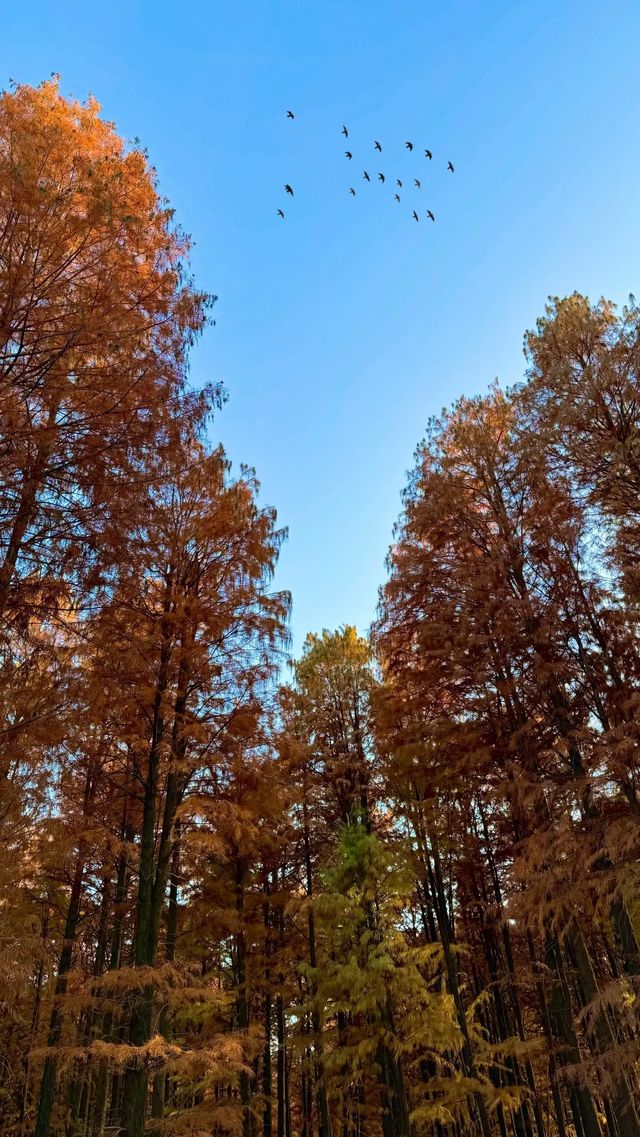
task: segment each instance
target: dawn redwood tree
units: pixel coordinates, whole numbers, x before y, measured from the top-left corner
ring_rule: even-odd
[[[551,998],[572,1066],[580,1060],[561,958],[553,944],[557,924],[565,930],[564,947],[576,969],[582,1002],[591,1006],[594,1026],[586,1045],[600,1055],[600,1072],[607,1064],[615,1122],[631,1134],[637,1132],[637,1119],[626,1072],[619,1067],[619,1041],[602,1006],[596,976],[580,923],[589,928],[595,912],[611,914],[617,932],[634,954],[634,936],[625,902],[625,864],[615,865],[601,804],[594,793],[594,758],[599,742],[585,683],[587,664],[599,651],[590,622],[599,584],[584,567],[585,518],[566,478],[550,477],[545,451],[518,418],[518,409],[497,390],[486,400],[462,401],[433,430],[418,454],[418,462],[406,496],[406,510],[399,538],[390,556],[391,577],[385,591],[378,635],[387,674],[392,678],[400,709],[414,738],[429,739],[442,754],[443,770],[476,779],[477,791],[505,793],[517,840],[516,875],[526,894],[517,903],[525,919],[547,927],[546,962],[559,972]],[[576,1123],[598,1132],[596,1109],[579,1083],[570,1093]]]
[[[315,744],[313,725],[316,718],[310,713],[311,705],[303,690],[286,686],[281,688],[279,702],[281,728],[277,740],[278,758],[289,789],[289,811],[293,851],[288,858],[298,875],[300,896],[297,904],[306,933],[301,966],[305,1007],[306,1046],[308,1058],[306,1114],[307,1132],[313,1132],[311,1116],[315,1102],[317,1137],[329,1137],[332,1132],[325,1071],[322,1008],[317,992],[319,948],[314,902],[320,886],[318,878],[327,852],[335,843],[335,812],[327,807],[324,780],[323,750]]]
[[[141,149],[127,149],[111,124],[101,119],[95,99],[82,104],[64,99],[54,78],[35,88],[22,85],[0,95],[0,434],[4,440],[0,453],[0,615],[28,601],[38,607],[42,577],[50,589],[100,542],[105,553],[104,525],[117,497],[143,475],[148,448],[170,445],[177,428],[176,402],[198,404],[184,389],[188,347],[203,326],[208,297],[192,288],[187,269],[188,241],[174,225],[172,212],[157,192],[154,172]]]
[[[350,626],[307,638],[302,656],[294,665],[294,684],[282,693],[284,736],[280,744],[294,792],[291,812],[302,858],[308,933],[307,1000],[314,1051],[311,1066],[315,1086],[318,1133],[382,1132],[386,1137],[408,1137],[414,1122],[428,1126],[444,1113],[443,1099],[451,1088],[445,1076],[436,1089],[427,1055],[436,1067],[446,1051],[456,1055],[461,1038],[449,1001],[437,992],[440,945],[415,945],[405,939],[403,924],[412,888],[406,870],[405,841],[397,840],[383,793],[379,758],[372,733],[372,696],[377,686],[369,643]]]
[[[188,421],[196,428],[212,399],[186,391],[187,350],[204,323],[209,298],[194,289],[188,275],[188,241],[173,224],[172,212],[157,192],[154,172],[139,148],[128,149],[111,124],[101,119],[95,99],[83,105],[62,97],[55,79],[34,88],[22,85],[0,95],[0,438],[0,629],[2,692],[11,755],[0,763],[0,813],[5,818],[10,846],[27,817],[41,823],[54,798],[44,787],[56,783],[57,761],[71,742],[78,705],[68,697],[64,675],[78,643],[69,626],[90,603],[90,593],[123,553],[117,536],[150,474],[149,456],[175,444]],[[40,962],[38,992],[47,990]],[[24,848],[32,872],[34,851]]]
[[[98,1059],[94,1089],[86,1077],[68,1091],[77,1109],[82,1101],[104,1119],[111,1079],[111,1113],[120,1114],[123,1132],[142,1133],[148,1109],[149,1065],[155,1069],[153,1109],[161,1117],[163,1109],[161,1073],[176,1052],[166,1031],[154,1025],[160,991],[165,1001],[178,984],[175,957],[176,888],[180,857],[190,859],[189,842],[198,839],[198,826],[179,821],[191,791],[201,794],[216,771],[211,756],[253,741],[263,710],[263,692],[273,667],[287,609],[287,596],[268,594],[268,584],[281,540],[273,511],[256,507],[254,478],[249,470],[233,481],[223,451],[208,452],[194,437],[186,441],[145,490],[145,499],[121,530],[122,558],[100,591],[96,614],[82,623],[81,674],[89,692],[84,701],[107,748],[91,765],[78,756],[78,771],[86,770],[84,804],[78,799],[78,839],[38,1109],[37,1134],[48,1134],[55,1102],[57,1057],[61,1042],[64,1005],[82,908],[86,910],[89,866],[108,882],[105,933],[99,982],[92,972],[85,981],[89,1010],[80,1023],[86,1057]],[[171,1067],[175,1086],[191,1077],[187,1050],[181,1068]],[[121,928],[123,906],[128,899],[128,926]],[[96,784],[101,804],[100,817],[94,815]],[[108,836],[100,859],[99,831]],[[117,898],[118,910],[109,913],[110,897]],[[109,923],[112,929],[109,961],[107,938]]]
[[[374,685],[371,654],[367,641],[348,625],[334,633],[310,634],[306,639],[302,656],[294,665],[295,688],[299,693],[302,705],[306,705],[307,727],[311,743],[321,757],[326,791],[330,796],[334,822],[347,823],[355,811],[360,811],[367,824],[373,802],[370,783],[374,769],[371,746],[370,695]]]
[[[132,997],[127,1041],[140,1055],[127,1064],[122,1091],[122,1132],[132,1137],[144,1132],[148,1077],[145,1055],[153,1034],[154,973],[179,811],[187,808],[187,796],[207,775],[209,756],[237,739],[252,738],[261,712],[261,691],[271,674],[287,608],[287,597],[266,591],[281,541],[273,510],[257,508],[255,480],[246,470],[236,482],[229,479],[227,462],[220,450],[207,455],[196,442],[176,457],[172,480],[162,489],[150,491],[145,523],[129,538],[131,559],[100,619],[104,620],[105,672],[120,686],[138,811],[136,840],[139,852],[135,904],[134,967],[149,976],[141,991]],[[181,826],[179,843],[184,851],[192,831]]]
[[[337,831],[351,823],[370,829],[375,795],[370,784],[374,770],[370,723],[370,694],[374,685],[369,644],[349,625],[336,631],[307,636],[301,658],[294,665],[294,684],[281,692],[284,734],[280,742],[281,751],[288,760],[291,776],[297,790],[292,810],[301,842],[308,937],[307,993],[313,1051],[312,1072],[317,1110],[319,1136],[350,1124],[352,1088],[348,1069],[339,1094],[340,1122],[330,1117],[328,1066],[330,1060],[324,1044],[325,1020],[323,1002],[319,992],[323,966],[316,934],[316,904],[320,902],[314,878],[335,852]],[[343,1047],[345,1010],[338,1013],[337,1049]],[[389,1055],[389,1067],[402,1079],[394,1056]],[[383,1085],[387,1072],[380,1070]]]
[[[517,389],[532,419],[532,427],[542,432],[547,449],[560,470],[568,471],[588,503],[600,510],[621,542],[619,552],[633,577],[633,561],[637,559],[637,522],[640,497],[640,408],[637,401],[640,376],[640,310],[633,296],[619,314],[612,302],[601,300],[594,304],[576,292],[565,299],[552,298],[534,331],[527,332],[524,345],[528,364],[527,381]]]
[[[259,1114],[265,1134],[284,1127],[290,1103],[283,1097],[286,1078],[283,1048],[271,1061],[275,1012],[284,1008],[291,984],[291,958],[285,930],[284,908],[292,896],[281,867],[287,859],[287,843],[291,833],[286,810],[289,796],[286,778],[282,777],[265,729],[268,719],[257,717],[253,734],[223,740],[208,774],[199,780],[197,791],[189,796],[189,814],[194,830],[191,854],[191,889],[183,920],[183,933],[210,980],[213,995],[210,1017],[225,1037],[235,1042],[238,1052],[237,1069],[224,1088],[238,1091],[238,1126],[246,1136],[252,1133]],[[200,1117],[207,1108],[214,1124],[221,1105],[210,1098],[199,1105]],[[277,1077],[277,1102],[273,1090],[273,1067]]]
[[[640,489],[640,311],[633,297],[620,313],[606,300],[593,304],[578,294],[551,301],[534,331],[527,334],[525,345],[529,365],[527,381],[515,392],[524,409],[528,429],[544,441],[551,465],[562,476],[571,478],[597,529],[599,556],[605,561],[611,599],[606,605],[588,600],[590,632],[598,648],[588,658],[592,708],[603,730],[602,759],[635,814],[640,810],[638,775],[638,663],[637,620]]]

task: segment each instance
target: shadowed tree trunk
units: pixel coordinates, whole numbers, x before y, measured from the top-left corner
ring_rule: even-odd
[[[76,858],[59,961],[47,1042],[48,1049],[54,1049],[60,1041],[62,1034],[63,1017],[62,1000],[67,990],[68,974],[71,969],[80,911],[87,852],[85,838],[81,837]],[[57,1061],[54,1053],[45,1058],[34,1137],[48,1137],[52,1110],[55,1098]],[[85,819],[88,815],[95,786],[95,771],[89,766],[86,774],[82,809]]]

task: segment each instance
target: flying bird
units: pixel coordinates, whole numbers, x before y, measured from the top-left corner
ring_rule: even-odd
[[[397,178],[396,180],[396,184],[401,188],[402,188],[403,184],[401,180]]]
[[[395,195],[394,193],[395,200],[399,203],[401,199],[400,200],[400,195],[396,193]]]
[[[447,170],[449,170],[452,172],[454,172],[454,167],[451,161],[448,162]]]
[[[382,184],[383,183],[385,182],[385,175],[382,173],[378,173],[378,178]]]
[[[435,216],[431,210],[427,210],[427,214],[430,219],[434,222],[435,222]]]
[[[421,183],[419,179],[414,179],[414,184],[416,188],[420,189],[421,187]]]
[[[414,210],[412,215],[416,222],[420,221],[419,220],[418,214],[417,214],[415,210]]]
[[[345,155],[347,159],[351,160],[353,156],[351,152],[347,150],[346,152],[345,150]]]
[[[414,147],[413,148],[413,143],[409,141],[405,141],[405,147],[410,151],[412,151]]]
[[[356,192],[354,188],[352,187],[350,187],[350,191],[351,195],[356,196]]]
[[[382,152],[382,147],[378,140],[374,141],[374,147],[377,151]]]
[[[294,197],[294,193],[292,188],[289,184],[285,184],[284,187],[286,193]]]
[[[343,124],[342,130],[342,134],[347,138],[349,133],[347,127]]]
[[[432,153],[430,150],[426,149],[425,152],[425,157],[429,159],[430,161],[432,158]]]
[[[283,220],[285,217],[285,215],[282,209],[278,208],[277,212],[278,216],[280,216]]]
[[[370,182],[370,177],[367,171],[365,170],[363,174],[363,178],[369,182]]]
[[[294,119],[295,117],[294,113],[290,110],[288,110],[287,113],[286,117],[289,119]]]

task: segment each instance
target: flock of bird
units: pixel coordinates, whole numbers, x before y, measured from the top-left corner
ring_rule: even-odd
[[[404,190],[404,182],[399,178],[395,178],[395,186],[394,199],[399,205],[401,201],[401,196],[397,189]],[[287,195],[294,197],[294,190],[291,184],[285,183],[283,188]],[[376,153],[382,153],[383,148],[379,140],[374,140],[373,147]],[[383,172],[377,172],[377,179],[383,186],[388,179]],[[413,177],[413,188],[419,190],[423,187],[419,178]],[[348,149],[343,152],[346,159],[351,162],[354,156],[352,149]],[[413,152],[414,148],[413,142],[409,140],[404,143],[406,151]],[[431,209],[427,209],[424,215],[435,223],[435,216]],[[366,168],[363,172],[363,180],[370,184],[372,179]],[[348,142],[349,136],[349,129],[343,124],[341,133]],[[425,149],[424,154],[425,158],[430,161],[434,158],[431,150]],[[446,168],[448,172],[455,173],[455,167],[449,159]],[[284,221],[286,212],[281,208],[277,208],[277,215]],[[354,197],[358,194],[354,186],[348,186],[348,193]],[[414,208],[412,212],[412,217],[416,222],[420,222],[420,216]],[[295,120],[295,115],[292,110],[287,110],[286,119]]]

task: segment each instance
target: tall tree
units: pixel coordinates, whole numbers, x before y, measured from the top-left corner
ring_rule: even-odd
[[[150,446],[171,445],[176,400],[185,396],[186,351],[203,324],[207,298],[192,288],[187,272],[188,241],[173,225],[172,212],[158,194],[154,173],[140,149],[127,150],[112,126],[100,118],[98,104],[91,99],[84,105],[64,99],[53,79],[36,88],[21,86],[0,96],[0,429],[6,442],[0,456],[0,614],[15,606],[47,576],[49,587],[99,539],[104,547],[115,496],[144,474],[144,457]]]

